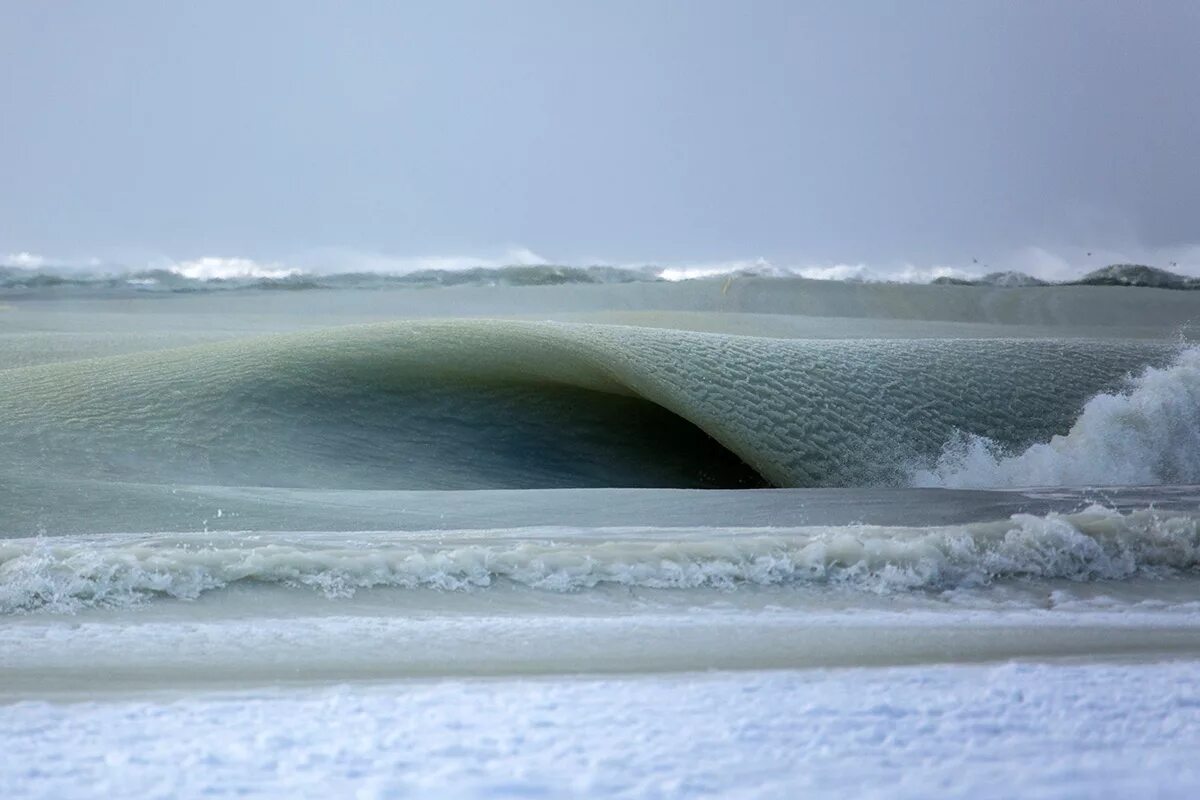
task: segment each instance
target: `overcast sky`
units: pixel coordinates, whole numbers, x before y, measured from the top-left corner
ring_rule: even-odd
[[[684,262],[763,257],[779,263],[962,264],[1038,247],[1073,259],[1085,251],[1199,254],[1187,246],[1200,241],[1200,3],[1192,2],[701,2],[444,2],[47,2],[0,0],[0,253],[39,253],[61,258],[240,257],[282,261],[326,252],[404,256],[533,253],[557,262]]]

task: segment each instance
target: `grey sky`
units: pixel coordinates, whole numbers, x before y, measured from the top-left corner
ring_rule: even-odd
[[[407,255],[499,252],[523,246],[555,261],[684,261],[762,256],[781,261],[950,263],[1029,246],[1169,250],[1200,240],[1200,2],[517,2],[335,3],[329,2],[79,3],[0,0],[0,251],[117,258],[146,253],[190,259],[208,253],[273,260],[329,249]]]

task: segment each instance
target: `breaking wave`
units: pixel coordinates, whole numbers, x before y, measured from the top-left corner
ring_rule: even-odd
[[[93,606],[122,607],[157,598],[191,599],[236,584],[270,584],[317,591],[331,598],[352,596],[358,590],[381,587],[469,591],[510,584],[551,592],[570,592],[608,585],[654,589],[735,589],[741,586],[824,584],[871,592],[938,591],[977,587],[1012,579],[1113,580],[1194,571],[1200,564],[1200,519],[1194,515],[1148,511],[1122,513],[1095,507],[1076,514],[1015,515],[1009,519],[951,527],[909,528],[874,526],[777,529],[532,529],[486,533],[388,534],[166,534],[7,540],[0,542],[0,614],[34,610],[71,611]]]
[[[1188,348],[1167,368],[1150,368],[1130,382],[1126,392],[1100,394],[1090,399],[1068,433],[1016,452],[985,436],[960,431],[944,448],[934,468],[916,472],[914,485],[956,488],[985,488],[1031,486],[1139,485],[1200,482],[1200,349]]]

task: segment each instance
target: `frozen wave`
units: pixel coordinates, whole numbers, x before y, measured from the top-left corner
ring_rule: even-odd
[[[648,589],[736,589],[741,586],[830,585],[870,592],[962,589],[1016,579],[1110,580],[1189,573],[1200,565],[1200,518],[1191,513],[1142,511],[1123,513],[1096,507],[1075,514],[1017,515],[998,521],[929,528],[876,526],[736,529],[544,529],[462,532],[353,534],[169,534],[13,539],[0,541],[0,614],[31,610],[72,611],[87,607],[124,607],[155,598],[190,599],[237,584],[266,584],[315,591],[335,600],[372,587],[474,592],[498,585],[516,585],[549,592],[576,592],[610,585]]]

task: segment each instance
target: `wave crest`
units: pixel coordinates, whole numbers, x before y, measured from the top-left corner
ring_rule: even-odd
[[[976,587],[1011,579],[1109,580],[1193,570],[1200,564],[1200,520],[1193,515],[1147,511],[1124,513],[1093,507],[1077,514],[1016,515],[1006,520],[948,527],[902,528],[876,526],[776,529],[555,529],[463,534],[200,534],[9,540],[0,545],[0,614],[40,609],[67,612],[89,607],[127,606],[155,598],[191,599],[234,584],[263,583],[316,591],[332,598],[349,597],[359,590],[382,587],[470,592],[506,583],[544,591],[570,592],[608,585],[654,589],[735,589],[741,586],[828,584],[868,592],[939,591]]]

